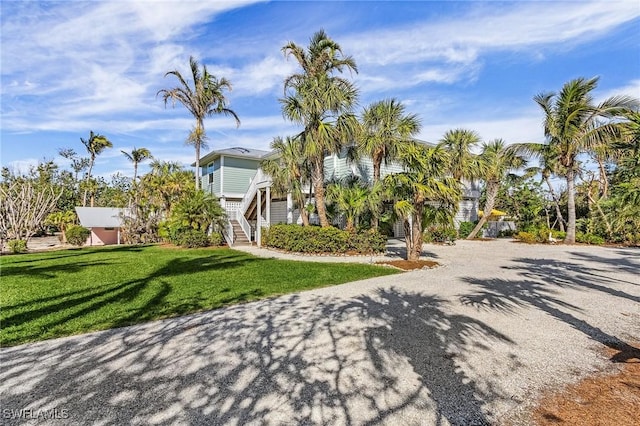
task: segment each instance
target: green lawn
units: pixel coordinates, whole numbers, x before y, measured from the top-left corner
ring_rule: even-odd
[[[155,246],[120,246],[122,247],[88,248],[25,255],[3,256],[0,260],[1,269],[0,316],[0,345],[6,346],[116,327],[228,305],[266,297],[395,273],[393,269],[361,264],[336,264],[288,261],[260,258],[229,249],[205,249],[193,250],[173,249]]]

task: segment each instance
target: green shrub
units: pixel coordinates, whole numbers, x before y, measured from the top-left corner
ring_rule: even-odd
[[[17,254],[19,253],[23,253],[27,252],[27,243],[25,240],[17,239],[16,240],[12,240],[8,241],[8,246],[12,254],[13,253]]]
[[[457,237],[458,233],[455,228],[448,226],[438,225],[434,225],[426,228],[423,234],[423,238],[425,242],[433,242],[442,243],[450,241],[455,241]]]
[[[198,248],[207,247],[211,245],[211,241],[208,235],[203,231],[192,229],[185,229],[175,238],[174,243],[182,247],[189,248]]]
[[[87,239],[91,234],[90,230],[84,227],[77,225],[73,225],[66,229],[66,233],[67,241],[71,244],[76,246],[80,246],[84,245]]]
[[[224,239],[223,235],[219,233],[212,233],[209,237],[211,245],[214,246],[221,246],[225,240]]]
[[[521,231],[514,237],[517,239],[525,243],[530,244],[536,243],[540,241],[538,241],[538,236],[534,234],[529,232]]]
[[[312,253],[345,253],[349,251],[355,251],[359,253],[376,253],[384,251],[386,244],[386,237],[378,232],[371,230],[358,233],[352,233],[332,227],[324,228],[313,226],[305,227],[293,224],[280,224],[263,229],[262,242],[266,246],[293,252]]]
[[[475,226],[476,225],[472,222],[464,221],[466,222],[460,222],[458,232],[458,238],[463,239],[467,238],[474,228]]]
[[[594,234],[588,233],[576,233],[576,242],[581,243],[596,245],[602,245],[605,243],[605,239],[602,237]]]
[[[362,254],[381,253],[385,251],[387,239],[387,236],[373,229],[351,234],[348,241],[349,249]]]

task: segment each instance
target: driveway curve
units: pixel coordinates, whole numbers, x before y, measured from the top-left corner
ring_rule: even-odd
[[[1,349],[0,392],[3,424],[117,425],[176,424],[229,424],[446,425],[527,424],[526,410],[543,390],[573,382],[594,372],[616,368],[602,352],[607,347],[615,349],[617,361],[639,350],[629,343],[640,341],[640,250],[576,246],[530,246],[501,240],[484,242],[459,242],[454,246],[424,246],[427,253],[444,266],[294,294],[193,315],[107,331]]]

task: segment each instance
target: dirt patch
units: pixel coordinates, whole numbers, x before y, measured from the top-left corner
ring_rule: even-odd
[[[560,391],[544,396],[532,413],[533,424],[544,426],[557,425],[577,425],[612,426],[637,424],[640,414],[640,351],[638,344],[634,346],[626,346],[620,350],[608,349],[606,353],[617,366],[618,372],[613,374],[590,377]]]
[[[429,269],[434,268],[441,265],[435,261],[423,260],[414,261],[402,260],[391,260],[389,261],[384,261],[376,262],[376,264],[387,265],[403,270],[407,271],[421,269]]]

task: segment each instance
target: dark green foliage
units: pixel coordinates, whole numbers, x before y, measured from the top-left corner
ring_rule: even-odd
[[[12,254],[13,253],[17,254],[19,253],[23,253],[27,252],[27,243],[25,240],[17,239],[15,240],[11,240],[8,242],[8,246]]]
[[[450,226],[446,225],[434,225],[427,227],[423,233],[423,237],[425,242],[431,242],[442,243],[451,241],[455,241],[457,237],[457,233],[456,229]]]
[[[223,235],[219,233],[215,232],[208,237],[212,246],[222,246],[225,241]]]
[[[576,232],[576,242],[581,243],[595,245],[602,245],[605,243],[605,239],[603,237],[593,234],[587,233],[583,234],[578,232],[577,234]]]
[[[198,248],[207,247],[211,245],[211,241],[208,236],[204,231],[192,229],[184,229],[183,231],[179,232],[176,240],[172,241],[173,243],[185,248]]]
[[[88,237],[90,236],[91,232],[90,230],[84,227],[77,225],[72,225],[67,229],[66,233],[67,241],[71,244],[76,246],[80,246],[84,245]]]
[[[534,228],[532,227],[524,231],[519,232],[513,237],[519,240],[526,243],[550,243],[550,236],[556,240],[561,242],[565,237],[567,233],[550,229],[546,227],[542,227]]]
[[[467,237],[471,232],[475,226],[474,222],[470,222],[464,221],[466,222],[460,222],[458,232],[458,238],[463,239],[467,238]]]
[[[295,252],[310,253],[343,253],[354,251],[364,254],[384,252],[387,237],[374,230],[357,233],[345,231],[332,227],[324,228],[312,226],[304,227],[293,224],[278,224],[266,229],[263,234],[263,243],[269,247]]]

